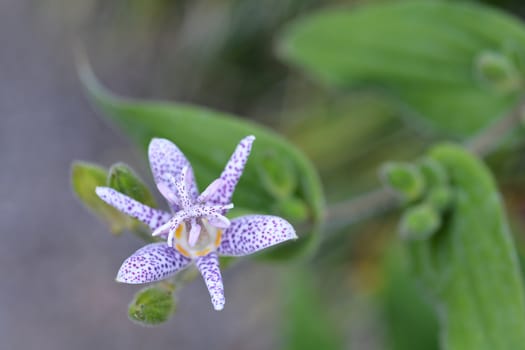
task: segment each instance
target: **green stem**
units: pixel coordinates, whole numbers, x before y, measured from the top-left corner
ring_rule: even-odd
[[[382,214],[395,208],[399,202],[388,189],[380,188],[379,189],[363,194],[358,197],[343,201],[332,205],[328,208],[325,219],[327,224],[332,228],[342,227],[348,225]]]
[[[524,96],[514,109],[510,111],[507,115],[499,119],[477,135],[467,141],[465,146],[473,153],[481,156],[485,156],[497,148],[504,138],[507,135],[522,124],[522,118],[525,117],[525,98]]]

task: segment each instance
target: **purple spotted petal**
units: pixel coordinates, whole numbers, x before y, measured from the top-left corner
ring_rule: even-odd
[[[218,257],[216,253],[213,252],[203,257],[196,258],[196,265],[204,279],[210,295],[212,304],[216,310],[222,310],[225,304],[224,289],[220,270]]]
[[[146,245],[137,251],[123,263],[118,273],[116,280],[119,282],[133,284],[139,284],[153,282],[169,277],[187,266],[191,260],[185,257],[180,253],[163,242]]]
[[[244,256],[283,242],[288,240],[297,238],[295,231],[289,222],[279,217],[260,215],[249,215],[230,220],[231,224],[229,228],[225,230],[222,240],[217,250],[221,255],[230,256]]]
[[[182,169],[186,166],[189,168],[187,178],[189,186],[189,192],[193,199],[198,198],[198,192],[194,177],[193,171],[189,162],[181,151],[173,143],[166,139],[154,138],[150,143],[148,152],[149,156],[150,165],[154,179],[157,184],[161,183],[165,183],[173,194],[177,193],[175,182],[179,179]],[[169,200],[169,202],[175,212],[179,209],[178,205]]]
[[[167,222],[172,218],[170,213],[154,209],[139,202],[109,187],[97,187],[96,192],[99,197],[107,203],[122,212],[139,220],[149,226],[153,231]]]
[[[231,203],[231,199],[236,186],[242,174],[247,160],[251,150],[252,144],[255,139],[255,136],[248,136],[241,140],[224,169],[220,177],[222,181],[221,185],[210,198],[210,203],[223,204]]]

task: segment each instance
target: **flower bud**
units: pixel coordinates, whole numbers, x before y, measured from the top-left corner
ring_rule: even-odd
[[[448,186],[437,186],[429,190],[426,200],[428,204],[440,212],[442,212],[448,209],[452,203],[454,194],[452,189]]]
[[[498,92],[505,93],[513,92],[517,90],[521,87],[523,82],[520,72],[510,58],[506,55],[500,52],[488,51],[483,51],[475,58],[475,67],[476,73],[480,80],[487,85]]]
[[[417,200],[421,197],[425,189],[425,182],[421,173],[417,167],[409,163],[391,162],[382,166],[380,173],[380,176],[384,184],[405,201],[410,202]]]
[[[167,288],[159,284],[155,286],[144,288],[135,295],[134,299],[129,306],[128,315],[131,320],[146,326],[151,326],[166,322],[175,310],[175,302],[173,294],[173,288]]]
[[[420,204],[410,208],[405,211],[401,219],[400,228],[400,232],[402,237],[409,240],[423,240],[428,238],[438,230],[441,224],[441,219],[439,214],[436,209],[427,204]]]

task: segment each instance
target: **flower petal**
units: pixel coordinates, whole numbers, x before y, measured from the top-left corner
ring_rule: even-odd
[[[244,256],[283,242],[288,240],[297,238],[295,231],[290,223],[280,217],[261,215],[248,215],[231,220],[231,225],[225,231],[221,242],[217,250],[221,255],[230,256]]]
[[[165,139],[155,138],[150,142],[148,152],[150,165],[154,179],[157,184],[164,183],[168,186],[172,193],[177,193],[177,191],[174,180],[178,180],[182,169],[186,166],[189,168],[187,178],[189,186],[188,190],[193,199],[198,198],[198,192],[194,177],[193,171],[189,162],[181,151],[173,143]],[[178,205],[174,203],[170,203],[174,211],[179,210]]]
[[[157,281],[168,277],[174,274],[188,265],[191,260],[185,257],[180,253],[163,242],[146,245],[137,251],[123,263],[118,273],[116,280],[120,282],[132,284],[139,284]]]
[[[218,257],[216,253],[213,252],[205,256],[196,259],[196,265],[205,281],[207,287],[215,310],[222,310],[225,304],[224,289],[220,270]]]
[[[221,187],[217,189],[211,197],[210,202],[217,204],[226,204],[231,202],[231,199],[236,186],[242,174],[247,160],[251,150],[252,144],[255,139],[255,136],[248,136],[241,140],[224,169],[220,177],[222,181]]]
[[[139,202],[109,187],[96,187],[96,193],[102,200],[124,213],[135,218],[149,226],[153,230],[154,230],[166,223],[172,218],[170,213],[154,209]]]

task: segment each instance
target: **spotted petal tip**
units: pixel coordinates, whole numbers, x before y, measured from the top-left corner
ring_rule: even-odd
[[[203,257],[199,257],[195,262],[204,280],[209,292],[211,299],[212,304],[215,310],[219,311],[223,309],[225,304],[224,289],[220,270],[219,265],[218,255],[214,252],[213,252]]]
[[[297,239],[297,235],[294,229],[290,223],[280,217],[264,215],[249,215],[237,218],[231,220],[231,225],[225,230],[223,238],[218,248],[219,253],[226,256],[241,256],[248,255],[292,239]]]
[[[145,246],[137,251],[124,262],[119,270],[116,279],[117,282],[132,284],[140,284],[154,282],[169,277],[185,267],[190,263],[190,259],[185,257],[177,251],[170,247],[165,243],[154,243]]]

